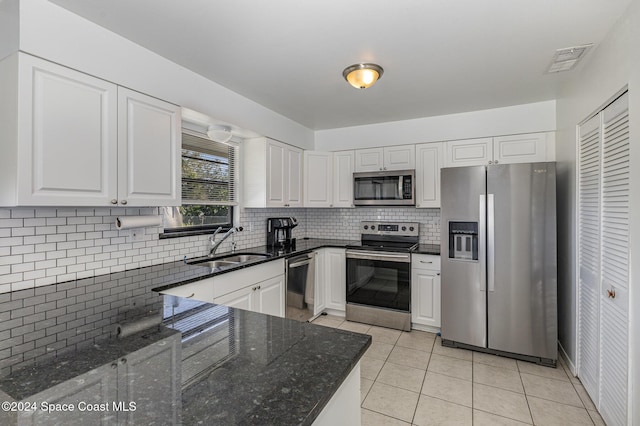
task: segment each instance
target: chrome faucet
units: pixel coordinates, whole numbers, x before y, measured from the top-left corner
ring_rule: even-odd
[[[230,236],[236,232],[240,231],[243,229],[241,228],[233,227],[228,230],[221,238],[218,242],[214,242],[215,235],[221,231],[222,229],[223,228],[219,227],[210,238],[210,240],[213,245],[209,252],[209,256],[213,256],[213,255],[219,246]]]

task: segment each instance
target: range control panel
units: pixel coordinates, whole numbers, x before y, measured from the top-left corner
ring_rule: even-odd
[[[409,236],[419,236],[419,222],[394,222],[362,221],[360,229],[362,235],[386,235]]]

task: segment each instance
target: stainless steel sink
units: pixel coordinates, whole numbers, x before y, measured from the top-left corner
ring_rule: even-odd
[[[249,263],[271,257],[271,255],[262,253],[245,253],[241,254],[224,255],[213,259],[208,257],[192,259],[185,262],[188,264],[209,267],[212,271],[220,268]]]
[[[233,255],[221,258],[219,259],[221,260],[229,262],[242,263],[251,262],[265,259],[271,256],[267,254],[240,254],[238,255]]]
[[[199,266],[201,266],[210,267],[212,270],[217,268],[224,267],[225,267],[238,264],[240,262],[227,261],[221,260],[218,260],[214,261],[207,261],[195,263]]]

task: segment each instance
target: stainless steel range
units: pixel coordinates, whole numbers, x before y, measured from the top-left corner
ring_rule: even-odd
[[[347,271],[346,284],[346,320],[404,330],[410,330],[411,322],[411,258],[410,251],[417,247],[419,239],[419,222],[361,222],[361,241],[359,245],[347,246],[346,257]]]

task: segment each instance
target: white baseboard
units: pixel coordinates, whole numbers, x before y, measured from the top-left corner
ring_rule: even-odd
[[[566,352],[561,343],[558,341],[559,354],[561,356],[574,377],[577,377],[577,369],[575,365],[569,357]]]
[[[424,325],[413,323],[411,323],[411,329],[414,330],[423,331],[432,333],[436,334],[440,332],[440,328],[431,326]]]

